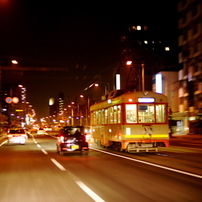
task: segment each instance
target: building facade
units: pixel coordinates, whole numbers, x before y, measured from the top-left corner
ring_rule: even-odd
[[[178,38],[179,56],[179,65],[181,66],[181,70],[179,71],[178,78],[180,86],[179,87],[179,113],[181,113],[184,118],[184,123],[187,128],[189,133],[198,133],[200,129],[201,125],[202,109],[202,0],[179,0],[178,5],[178,30],[179,34]]]

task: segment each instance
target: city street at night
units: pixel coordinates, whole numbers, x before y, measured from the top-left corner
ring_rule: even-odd
[[[18,201],[25,202],[45,202],[51,201],[56,202],[101,201],[117,202],[128,201],[193,201],[200,202],[202,185],[202,148],[175,146],[171,146],[168,148],[163,148],[154,153],[145,153],[131,154],[104,149],[90,144],[90,150],[88,155],[84,155],[77,153],[72,153],[61,156],[56,151],[56,136],[51,134],[39,137],[34,134],[28,140],[26,145],[14,145],[8,146],[5,138],[1,139],[0,154],[1,161],[0,172],[1,185],[0,193],[2,202]]]
[[[166,202],[202,202],[202,0],[154,1],[126,1],[122,2],[88,1],[66,2],[26,0],[0,0],[0,144],[0,202]]]

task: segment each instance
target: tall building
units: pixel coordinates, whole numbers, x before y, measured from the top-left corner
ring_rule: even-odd
[[[58,115],[63,112],[64,104],[64,95],[63,93],[59,93],[58,96],[58,98],[54,99],[55,98],[50,98],[49,101],[49,116]]]
[[[58,102],[58,111],[60,114],[63,110],[64,104],[64,93],[59,93]]]
[[[177,56],[176,52],[177,48],[177,42],[174,47],[173,41],[169,41],[158,34],[158,32],[151,27],[138,25],[136,26],[131,26],[125,34],[125,35],[121,37],[122,53],[122,62],[120,66],[117,70],[116,74],[119,73],[121,78],[121,89],[132,90],[152,90],[152,75],[161,70],[166,68],[169,69],[173,64],[177,64]],[[125,62],[131,60],[132,64],[127,66]],[[142,79],[144,74],[144,80]]]
[[[178,38],[179,54],[179,62],[181,69],[179,72],[179,81],[180,85],[179,90],[179,112],[182,113],[185,121],[185,125],[189,128],[189,132],[198,132],[194,131],[202,116],[202,0],[179,0],[178,5],[178,17],[179,15],[178,24],[178,28],[179,34]]]

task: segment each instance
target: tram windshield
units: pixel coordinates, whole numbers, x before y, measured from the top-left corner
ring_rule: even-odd
[[[165,104],[157,104],[159,105],[151,104],[126,104],[126,122],[129,123],[155,123],[153,122],[161,123],[165,123],[166,119],[166,110]]]

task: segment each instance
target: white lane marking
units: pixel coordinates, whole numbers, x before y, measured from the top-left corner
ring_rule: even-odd
[[[44,154],[47,155],[48,153],[43,149],[41,149]]]
[[[37,142],[33,136],[32,138],[35,144],[36,143],[37,145]]]
[[[51,158],[51,161],[62,171],[66,171],[66,169],[58,162],[53,158]]]
[[[106,202],[101,198],[89,188],[83,183],[80,181],[76,181],[76,182],[80,188],[90,196],[94,201],[99,202]]]
[[[37,147],[41,148],[42,151],[45,155],[49,155],[48,154],[44,149],[42,149],[40,144],[38,144],[36,140],[33,138],[34,143],[36,143]]]
[[[149,165],[160,168],[171,171],[183,174],[194,177],[202,179],[202,176],[200,175],[195,174],[184,171],[179,170],[171,168],[164,166],[163,166],[156,164],[140,160],[131,158],[129,157],[123,156],[116,154],[101,150],[93,148],[90,148],[90,149],[98,151],[104,153],[114,156],[122,158],[133,161]]]
[[[0,144],[0,146],[1,146],[7,142],[7,140],[6,140]]]

